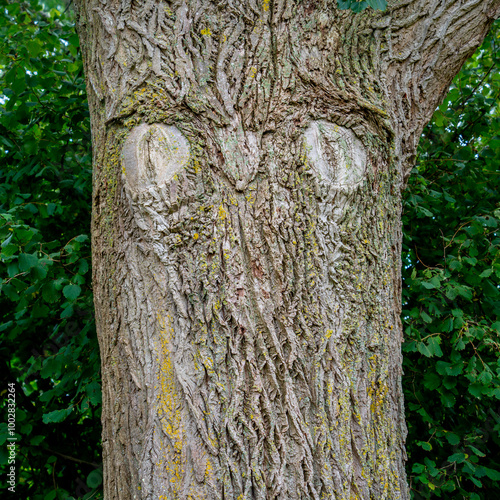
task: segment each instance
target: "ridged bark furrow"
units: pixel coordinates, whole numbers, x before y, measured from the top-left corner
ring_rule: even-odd
[[[404,495],[405,477],[401,469],[404,439],[399,364],[400,327],[398,317],[399,199],[391,193],[395,173],[390,171],[390,155],[378,147],[376,168],[365,153],[362,176],[352,184],[339,185],[334,182],[349,165],[341,164],[346,158],[331,146],[331,172],[320,171],[303,132],[291,123],[261,142],[259,169],[243,191],[239,191],[209,166],[211,159],[199,136],[190,137],[192,154],[189,164],[164,185],[151,184],[138,190],[128,187],[126,170],[119,179],[119,226],[127,242],[114,289],[120,290],[121,334],[116,349],[124,348],[131,380],[127,391],[144,402],[129,412],[144,433],[131,447],[133,451],[126,477],[140,484],[143,497],[188,498],[316,498],[347,498],[356,494],[361,497],[398,498]],[[107,150],[110,157],[122,149],[127,131],[111,134]],[[365,148],[343,129],[347,157],[355,156],[354,146]],[[226,138],[219,140],[220,156],[229,155]],[[318,139],[327,150],[326,136],[320,130]],[[114,378],[116,392],[120,392],[121,377]],[[114,455],[123,461],[123,451]]]

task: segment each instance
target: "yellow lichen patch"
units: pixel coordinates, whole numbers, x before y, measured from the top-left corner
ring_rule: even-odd
[[[211,36],[211,32],[210,28],[205,28],[201,30],[201,34],[207,36]]]
[[[227,213],[223,206],[224,205],[220,205],[219,210],[219,217],[221,220],[225,220],[227,216]]]
[[[161,345],[159,351],[159,378],[158,413],[160,417],[162,428],[167,437],[164,447],[164,462],[167,474],[170,478],[170,486],[175,498],[179,495],[182,487],[184,472],[184,464],[183,449],[184,451],[182,416],[182,402],[177,387],[172,353],[170,349],[171,340],[174,332],[173,319],[168,313],[165,318],[158,314],[158,319],[160,326],[160,341]]]
[[[205,476],[207,478],[211,475],[212,469],[212,467],[210,461],[207,459],[206,465]]]
[[[201,171],[200,162],[199,160],[195,159],[193,161],[193,168],[196,174],[197,174]]]
[[[263,7],[264,11],[268,11],[270,7],[270,0],[263,0]]]
[[[386,401],[385,401],[389,390],[387,384],[377,384],[373,381],[368,393],[372,400],[371,405],[371,410],[372,414],[376,414],[380,419],[384,414],[384,409]]]

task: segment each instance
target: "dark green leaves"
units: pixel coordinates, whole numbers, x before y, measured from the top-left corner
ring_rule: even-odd
[[[387,7],[387,1],[385,0],[337,0],[337,4],[340,10],[347,10],[349,9],[356,13],[360,12],[364,10],[369,7],[375,10],[385,11]]]
[[[79,296],[81,292],[81,288],[77,285],[70,284],[70,285],[65,286],[63,289],[63,295],[68,299],[72,301],[73,301]]]
[[[94,489],[100,486],[103,480],[102,473],[100,470],[94,470],[88,475],[87,479],[87,483],[88,487]]]
[[[500,487],[496,478],[500,476],[499,446],[500,416],[498,405],[500,397],[500,239],[498,235],[500,224],[500,149],[496,141],[500,135],[499,103],[500,81],[497,77],[500,61],[497,43],[500,28],[497,22],[481,48],[464,67],[453,83],[451,92],[437,111],[421,140],[417,166],[410,179],[405,202],[403,268],[403,319],[405,327],[404,389],[407,404],[409,475],[413,498],[478,499],[500,498]]]
[[[90,496],[99,498],[100,482],[95,491],[86,485],[86,479],[99,463],[100,413],[99,359],[94,325],[89,267],[90,259],[89,241],[91,181],[90,148],[90,132],[81,59],[70,13],[61,15],[68,2],[28,0],[22,2],[2,0],[0,23],[0,357],[7,368],[10,382],[16,382],[16,405],[23,419],[16,428],[22,447],[16,458],[16,493],[18,498],[42,499]],[[0,425],[0,442],[6,438],[6,428]],[[6,455],[0,451],[0,467],[6,464]],[[3,480],[0,491],[9,486]]]
[[[71,413],[72,409],[73,408],[66,408],[68,409],[61,410],[57,410],[47,413],[43,415],[43,421],[45,424],[52,423],[57,423],[61,422],[66,419],[67,416]]]
[[[385,0],[367,0],[368,5],[374,9],[376,10],[385,11],[387,7],[387,1]]]

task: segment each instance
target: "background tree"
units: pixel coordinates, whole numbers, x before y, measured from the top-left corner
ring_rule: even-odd
[[[427,160],[425,178],[415,172],[411,178],[406,194],[405,225],[412,224],[411,233],[405,233],[423,243],[421,247],[414,241],[403,245],[403,275],[408,286],[404,289],[407,311],[402,312],[408,338],[404,387],[407,402],[409,470],[412,492],[416,497],[473,498],[491,498],[495,493],[496,470],[495,448],[498,444],[498,414],[493,403],[498,396],[497,350],[494,342],[498,342],[498,317],[494,309],[484,308],[484,319],[490,323],[483,341],[480,334],[459,351],[465,366],[482,350],[481,360],[493,368],[491,380],[479,371],[475,374],[483,386],[482,393],[475,393],[474,404],[440,406],[437,402],[441,396],[445,402],[450,387],[429,385],[427,373],[434,373],[451,354],[450,335],[433,335],[422,341],[431,330],[439,331],[441,318],[449,314],[449,309],[438,303],[444,312],[436,314],[432,304],[440,287],[466,285],[479,299],[483,280],[469,283],[479,272],[457,273],[451,279],[438,274],[439,286],[418,270],[410,283],[412,271],[417,260],[414,246],[420,256],[422,249],[428,251],[436,244],[433,238],[444,228],[459,227],[469,220],[469,211],[462,213],[467,216],[459,222],[464,204],[456,203],[435,209],[436,193],[442,192],[450,193],[450,184],[460,190],[466,185],[470,206],[481,205],[482,215],[497,221],[494,211],[498,198],[498,177],[493,175],[487,183],[482,183],[485,173],[498,171],[498,162],[493,155],[498,149],[494,142],[498,133],[498,115],[490,99],[498,96],[498,61],[495,57],[494,41],[497,37],[495,30],[456,79],[453,86],[456,90],[442,107],[446,112],[446,119],[438,112],[432,125],[433,137],[423,144]],[[84,321],[67,324],[65,319],[59,320],[62,335],[48,340],[54,328],[54,316],[68,306],[66,297],[61,293],[57,301],[49,303],[54,312],[37,319],[37,331],[29,334],[20,322],[14,334],[10,333],[21,298],[31,285],[39,287],[40,281],[32,274],[16,294],[0,295],[3,311],[1,339],[2,359],[9,361],[10,382],[14,376],[35,405],[23,406],[19,420],[30,424],[19,426],[22,452],[18,459],[21,481],[18,487],[24,498],[68,498],[69,493],[76,497],[97,495],[89,486],[98,484],[100,476],[91,465],[79,464],[72,459],[76,458],[98,462],[97,450],[100,425],[95,412],[84,411],[85,421],[77,417],[75,409],[67,415],[68,400],[86,395],[85,386],[91,382],[89,392],[97,402],[94,381],[98,376],[97,363],[92,363],[86,372],[78,372],[69,378],[61,377],[60,364],[48,360],[59,358],[67,375],[77,365],[81,339],[85,346],[93,342],[93,328],[85,332],[78,342],[68,342],[83,327]],[[80,65],[77,40],[55,22],[61,16],[53,10],[47,18],[35,2],[22,4],[21,9],[10,7],[2,21],[2,42],[9,47],[0,52],[11,57],[4,59],[0,78],[5,98],[14,95],[14,102],[3,99],[8,105],[6,126],[0,133],[4,146],[2,150],[3,179],[8,179],[6,192],[2,196],[2,213],[7,216],[3,240],[9,238],[8,227],[17,232],[20,223],[39,237],[38,245],[47,245],[54,240],[64,241],[87,231],[84,224],[89,220],[89,211],[81,209],[76,197],[71,196],[62,203],[41,179],[25,174],[17,176],[19,165],[49,160],[60,184],[66,177],[83,180],[83,193],[89,196],[90,167],[82,170],[82,164],[89,163],[89,158],[81,157],[78,164],[73,156],[64,156],[65,173],[52,160],[61,154],[49,155],[43,146],[32,152],[5,147],[5,142],[15,136],[20,144],[27,143],[25,123],[15,121],[15,110],[25,102],[35,102],[36,85],[11,94],[11,82],[5,82],[5,76],[13,66],[36,74],[25,51],[28,40],[46,46],[47,31],[55,35],[51,40],[59,48],[38,55],[48,67],[53,60],[71,59],[73,65]],[[33,215],[20,217],[19,203],[15,204],[16,193],[30,193],[36,191],[39,205],[53,202],[79,215],[47,232],[47,218]],[[68,96],[76,101],[64,102],[65,96],[58,85],[39,87],[39,93],[52,100],[52,106],[58,113],[47,115],[51,133],[51,144],[57,144],[57,138],[65,134],[67,129],[60,122],[71,102],[75,110],[84,108],[85,100],[81,90]],[[460,129],[476,131],[466,137],[475,139],[475,148],[483,154],[466,159],[466,168],[452,168],[451,164],[457,147],[466,147],[463,141],[450,141],[447,131]],[[475,237],[473,244],[489,251],[475,255],[483,269],[492,268],[489,278],[497,287],[498,279],[493,266],[498,256],[498,243],[483,245],[495,233],[479,232]],[[61,387],[68,396],[44,401],[43,393],[53,394],[53,390],[40,383],[49,380],[55,385],[61,378],[67,382]],[[70,283],[74,277],[74,266],[60,266],[55,260],[48,270],[49,279],[53,268]],[[91,303],[91,288],[81,286],[78,309],[85,310]],[[7,265],[18,261],[25,248],[22,242],[12,256],[2,252],[1,261]],[[447,148],[449,167],[442,176],[442,162],[434,162],[436,152]],[[87,121],[80,116],[72,125],[72,129],[87,134]],[[469,372],[466,379],[457,374],[458,388],[479,387],[471,384]],[[38,106],[28,106],[29,124],[40,118]],[[76,262],[87,250],[84,246],[71,249]],[[452,305],[465,312],[467,308],[460,297]],[[407,314],[412,308],[414,304],[427,315]],[[41,415],[55,410],[64,410],[44,417],[46,424],[42,424]],[[10,284],[10,277],[3,267],[4,284]],[[57,64],[57,71],[67,72],[67,65]],[[441,250],[434,257],[437,264],[444,254]],[[432,178],[432,189],[425,188],[428,178]],[[36,445],[38,432],[46,438]],[[489,154],[490,159],[486,169],[482,162]],[[436,245],[441,249],[448,243],[441,240]],[[60,82],[63,75],[55,74],[52,78]],[[72,232],[74,221],[83,221]],[[45,134],[43,142],[35,140],[36,144],[48,144]],[[87,488],[82,485],[90,471]],[[15,213],[15,220],[8,219],[8,213]],[[474,479],[483,482],[482,487],[473,483]],[[459,331],[461,322],[457,321],[453,325]],[[36,304],[32,300],[28,305],[28,311]],[[41,345],[45,345],[44,354],[40,357]],[[463,109],[476,112],[464,115]],[[41,360],[45,371],[40,376]],[[430,439],[422,442],[427,432]],[[484,146],[477,149],[477,140]],[[436,347],[433,337],[441,344]],[[26,378],[27,369],[33,374]],[[455,426],[457,419],[464,423]],[[424,210],[432,210],[432,217]],[[453,456],[462,451],[464,456]],[[94,452],[83,455],[87,449]],[[70,184],[66,182],[64,193]],[[86,140],[80,142],[87,147]]]

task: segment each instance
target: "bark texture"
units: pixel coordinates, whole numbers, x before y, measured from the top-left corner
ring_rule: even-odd
[[[79,28],[85,59],[93,128],[94,164],[93,242],[96,315],[102,356],[105,499],[408,499],[404,462],[405,423],[401,388],[400,259],[400,197],[421,130],[461,65],[481,41],[500,6],[499,0],[406,0],[393,2],[387,12],[338,12],[335,1],[291,0],[236,1],[78,0]]]

